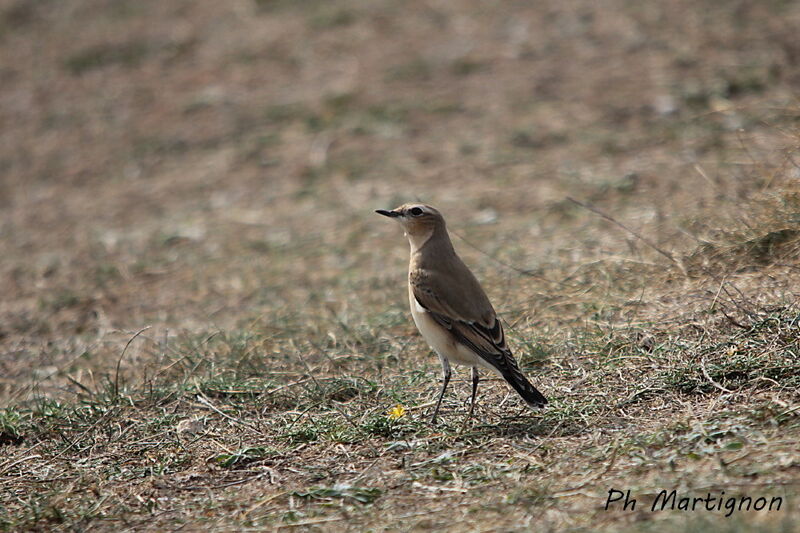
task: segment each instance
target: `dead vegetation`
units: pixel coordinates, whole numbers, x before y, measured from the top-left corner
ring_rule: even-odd
[[[522,4],[249,0],[210,2],[0,0],[0,68],[0,315],[0,529],[21,530],[230,530],[251,529],[521,531],[797,530],[798,436],[800,197],[798,193],[798,6],[790,2],[672,2],[661,4],[546,2]],[[437,390],[437,363],[412,327],[403,290],[407,249],[398,231],[371,213],[419,196],[447,214],[458,250],[479,275],[503,317],[521,364],[553,404],[537,415],[526,410],[500,381],[481,388],[476,419],[462,430],[467,375],[458,371],[439,426],[425,422]],[[610,488],[627,490],[647,501],[664,488],[702,497],[709,491],[787,499],[781,512],[733,514],[603,510]]]

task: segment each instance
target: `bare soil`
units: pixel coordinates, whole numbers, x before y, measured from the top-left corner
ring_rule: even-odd
[[[800,3],[783,1],[559,2],[236,0],[0,0],[0,447],[0,529],[11,531],[220,531],[296,529],[328,531],[798,531],[800,336],[800,153]],[[438,384],[438,362],[414,329],[405,299],[407,246],[398,228],[372,212],[418,198],[445,213],[458,251],[477,274],[507,325],[507,335],[523,369],[552,402],[543,412],[530,412],[503,382],[484,376],[475,419],[466,421],[469,373],[458,371],[437,426],[427,423]],[[651,510],[658,492],[674,490],[682,497],[783,498],[780,511]],[[604,507],[610,490],[630,491],[637,508]]]

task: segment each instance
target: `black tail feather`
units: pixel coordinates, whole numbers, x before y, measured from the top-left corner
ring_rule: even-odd
[[[523,399],[528,405],[534,408],[543,408],[548,402],[544,395],[531,384],[523,374],[514,372],[512,372],[507,375],[503,375],[506,380]]]

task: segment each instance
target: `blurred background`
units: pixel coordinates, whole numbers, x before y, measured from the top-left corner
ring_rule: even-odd
[[[797,136],[800,77],[800,3],[780,1],[673,1],[664,3],[559,1],[486,3],[460,0],[395,2],[252,0],[211,1],[71,0],[1,0],[0,5],[0,283],[0,337],[7,394],[22,375],[56,376],[83,354],[102,353],[107,339],[118,353],[118,334],[156,323],[159,330],[205,330],[293,320],[312,328],[324,315],[359,324],[376,311],[403,312],[406,247],[398,229],[371,212],[417,198],[440,207],[457,234],[456,245],[493,290],[519,283],[497,260],[554,279],[590,262],[629,256],[644,264],[660,257],[627,233],[565,199],[569,196],[596,205],[666,249],[687,253],[732,231],[758,231],[764,219],[779,230],[796,218]],[[510,310],[535,312],[533,296]],[[106,356],[79,365],[108,364]]]
[[[603,511],[608,488],[632,489],[636,498],[674,487],[700,498],[711,490],[792,497],[797,481],[798,302],[800,242],[800,2],[783,0],[555,1],[409,0],[0,0],[0,448],[0,530],[237,530],[305,526],[336,529],[499,530],[644,530],[720,531],[717,514]],[[441,424],[430,426],[426,409],[438,391],[439,364],[410,321],[405,285],[408,247],[398,226],[373,212],[413,200],[428,202],[444,212],[457,250],[481,280],[507,326],[506,334],[522,368],[551,401],[547,410],[531,415],[499,380],[483,379],[475,419],[464,424],[469,387],[459,370],[446,396]],[[792,530],[794,510],[725,520],[727,531]]]

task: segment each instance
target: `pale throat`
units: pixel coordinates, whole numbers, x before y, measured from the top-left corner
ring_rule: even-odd
[[[403,232],[408,239],[410,244],[411,252],[413,253],[420,249],[432,236],[434,231],[432,227],[424,232],[411,234],[407,231]]]

